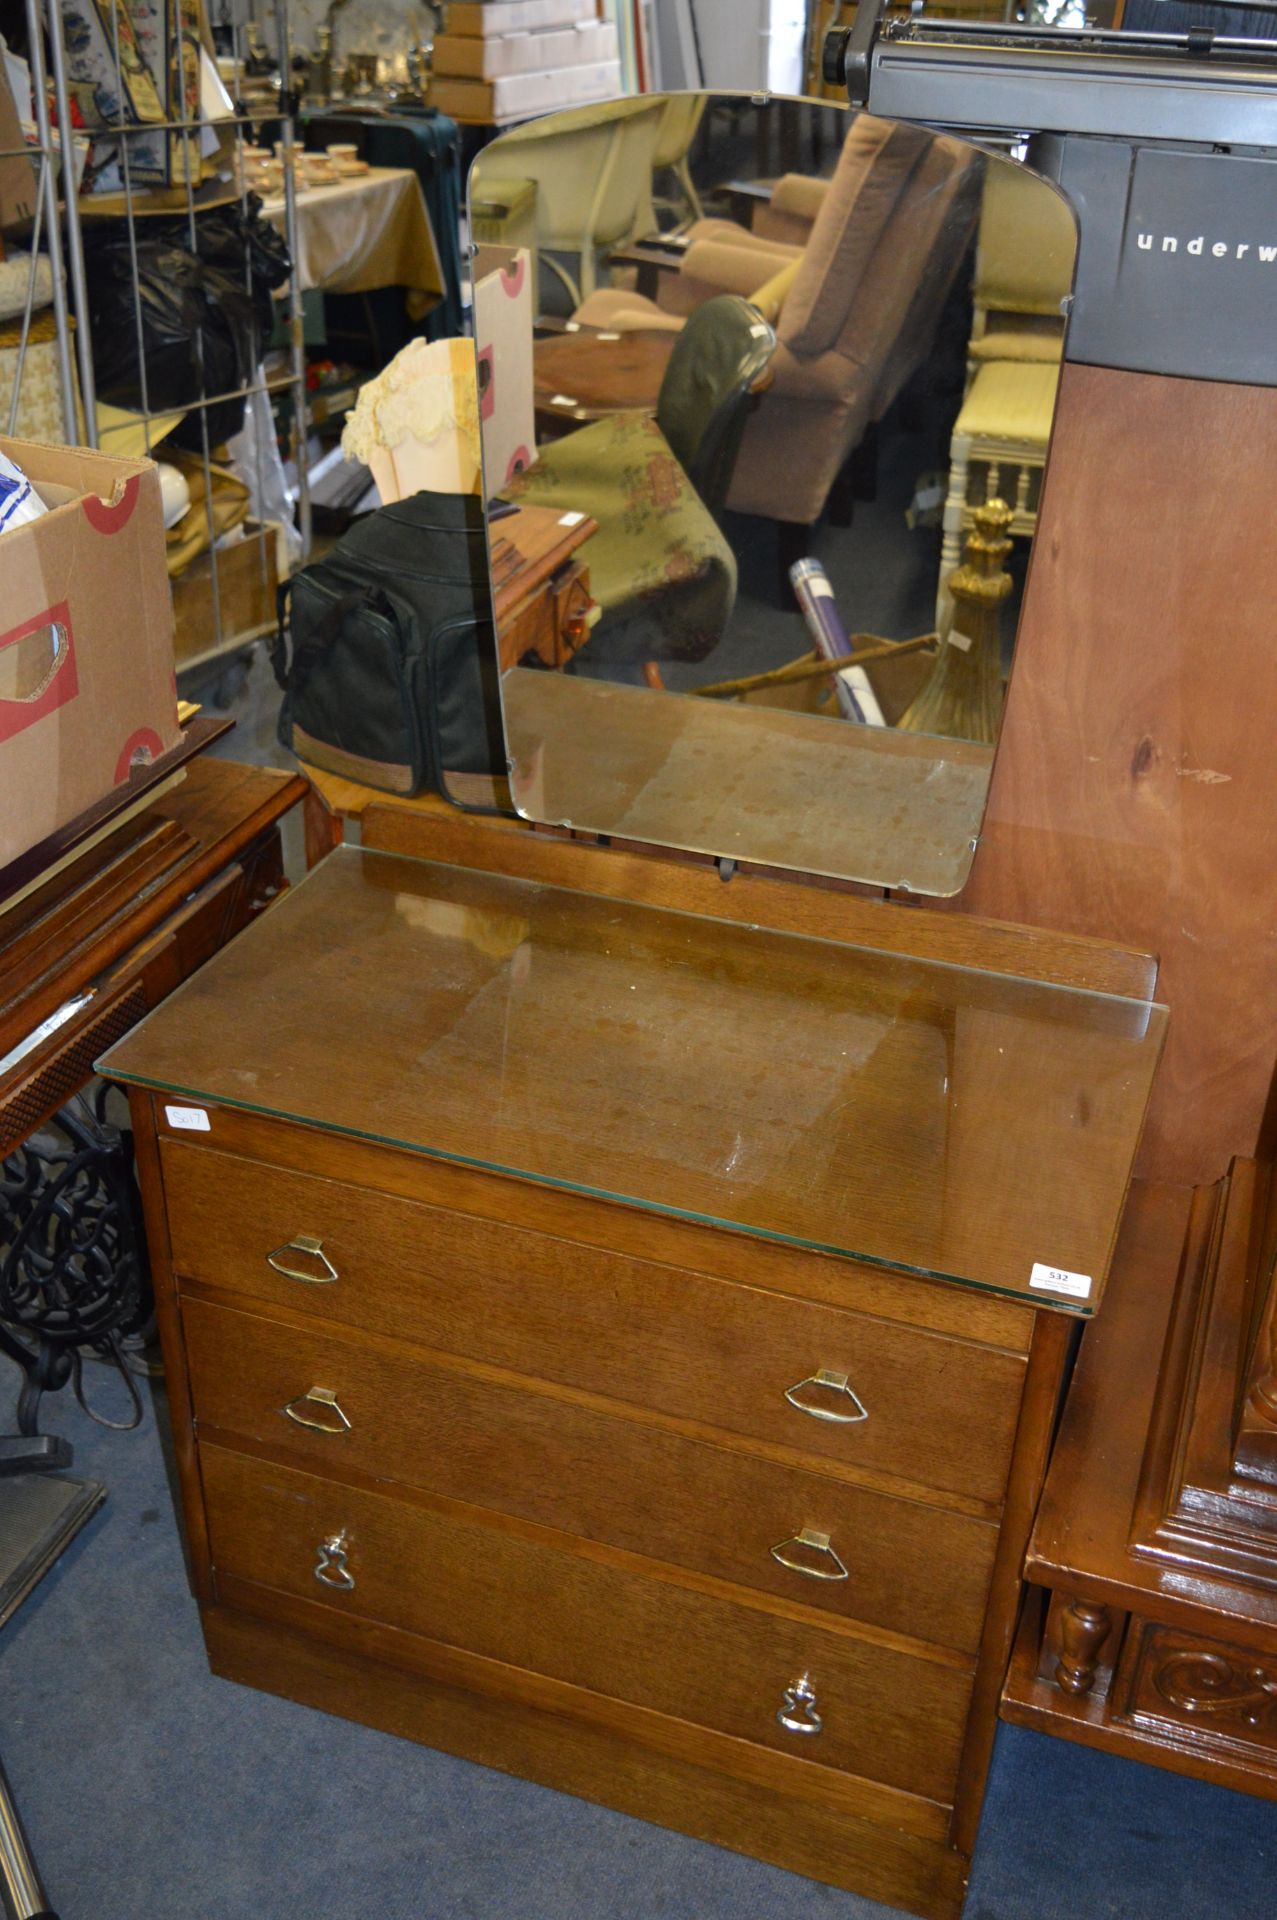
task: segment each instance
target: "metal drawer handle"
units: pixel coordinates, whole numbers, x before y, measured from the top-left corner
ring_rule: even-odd
[[[821,1369],[786,1390],[784,1397],[796,1409],[816,1419],[837,1424],[849,1424],[861,1422],[868,1418],[868,1411],[850,1386],[847,1374]],[[822,1390],[844,1396],[849,1403],[849,1409],[826,1406],[803,1397],[806,1389]]]
[[[347,1591],[355,1589],[356,1582],[347,1565],[347,1546],[346,1535],[342,1531],[317,1547],[317,1563],[314,1571],[316,1580],[330,1587]]]
[[[811,1578],[824,1581],[840,1581],[849,1578],[848,1569],[832,1545],[827,1533],[804,1527],[794,1536],[771,1548],[771,1557],[787,1569]],[[824,1556],[824,1565],[814,1562],[812,1556]],[[804,1557],[801,1550],[805,1550],[808,1557]]]
[[[281,1410],[284,1415],[301,1427],[329,1434],[342,1434],[352,1431],[352,1423],[339,1404],[335,1390],[323,1387],[314,1386],[304,1394],[291,1401]],[[331,1418],[314,1417],[298,1409],[309,1407],[328,1409]]]
[[[818,1735],[823,1729],[823,1720],[816,1708],[816,1692],[808,1674],[804,1673],[798,1682],[783,1690],[781,1706],[776,1713],[777,1722],[787,1731],[802,1735]]]
[[[279,1274],[305,1284],[326,1285],[339,1280],[338,1271],[323,1250],[322,1241],[319,1237],[300,1233],[267,1255],[267,1263]],[[324,1272],[306,1271],[280,1257],[291,1253],[305,1255],[319,1262],[323,1266]]]

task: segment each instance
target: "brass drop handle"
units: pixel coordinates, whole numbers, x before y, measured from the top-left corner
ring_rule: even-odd
[[[322,1241],[319,1237],[306,1234],[298,1234],[266,1256],[268,1264],[281,1275],[304,1284],[324,1285],[336,1282],[339,1277],[337,1270],[323,1249]],[[323,1271],[306,1270],[284,1258],[287,1254],[299,1254],[319,1263]]]
[[[829,1534],[805,1527],[795,1535],[770,1549],[771,1557],[786,1568],[810,1578],[825,1581],[841,1581],[849,1578],[849,1570],[832,1546]]]
[[[354,1590],[356,1582],[347,1565],[348,1544],[346,1534],[342,1532],[331,1537],[317,1547],[317,1560],[314,1572],[316,1580],[327,1586],[345,1591]]]
[[[798,1410],[816,1419],[835,1424],[854,1424],[868,1419],[868,1411],[850,1386],[847,1374],[820,1368],[814,1373],[785,1391],[785,1399]],[[845,1404],[829,1404],[828,1400],[815,1397],[819,1394],[840,1396]]]
[[[324,1433],[338,1435],[352,1431],[352,1422],[340,1406],[335,1389],[314,1386],[304,1394],[287,1403],[281,1412],[299,1426]],[[321,1410],[316,1412],[301,1409]]]
[[[796,1734],[809,1736],[818,1735],[823,1729],[823,1720],[816,1708],[816,1692],[808,1674],[804,1673],[797,1682],[783,1690],[781,1705],[776,1714],[777,1721],[786,1730]]]

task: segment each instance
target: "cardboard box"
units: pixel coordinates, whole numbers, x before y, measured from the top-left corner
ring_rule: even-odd
[[[39,520],[0,534],[0,575],[5,589],[0,642],[0,867],[6,864],[124,784],[134,763],[153,759],[178,744],[171,608],[158,475],[153,463],[0,437],[0,449],[23,470],[51,510]]]
[[[548,110],[611,100],[621,92],[620,62],[614,60],[540,73],[516,73],[489,80],[438,77],[432,85],[431,102],[441,111],[468,123],[490,125],[525,119]]]
[[[533,389],[534,286],[529,250],[479,246],[474,259],[474,324],[478,371],[485,493],[490,497],[535,460],[535,427]]]
[[[599,12],[597,0],[451,0],[447,14],[447,30],[449,34],[494,37],[516,32],[572,25],[576,22],[597,19]]]
[[[592,20],[561,28],[488,37],[442,34],[433,42],[433,70],[436,76],[490,79],[516,73],[535,72],[618,59],[617,31],[612,23]]]

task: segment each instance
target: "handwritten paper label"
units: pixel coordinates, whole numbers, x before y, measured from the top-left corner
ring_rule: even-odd
[[[1030,1286],[1082,1299],[1089,1298],[1092,1286],[1092,1277],[1056,1268],[1041,1263],[1034,1262],[1030,1278]]]
[[[973,643],[972,637],[964,633],[956,627],[952,627],[947,637],[949,644],[957,648],[964,653],[970,650]]]
[[[173,1128],[201,1132],[211,1132],[211,1123],[208,1113],[203,1109],[181,1106],[166,1106],[164,1111],[168,1122]]]

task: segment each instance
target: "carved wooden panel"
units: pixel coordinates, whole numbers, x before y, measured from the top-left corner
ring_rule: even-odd
[[[1277,1761],[1277,1652],[1263,1656],[1249,1649],[1151,1623],[1143,1623],[1131,1634],[1115,1694],[1114,1721],[1149,1732],[1185,1736],[1195,1745]]]

